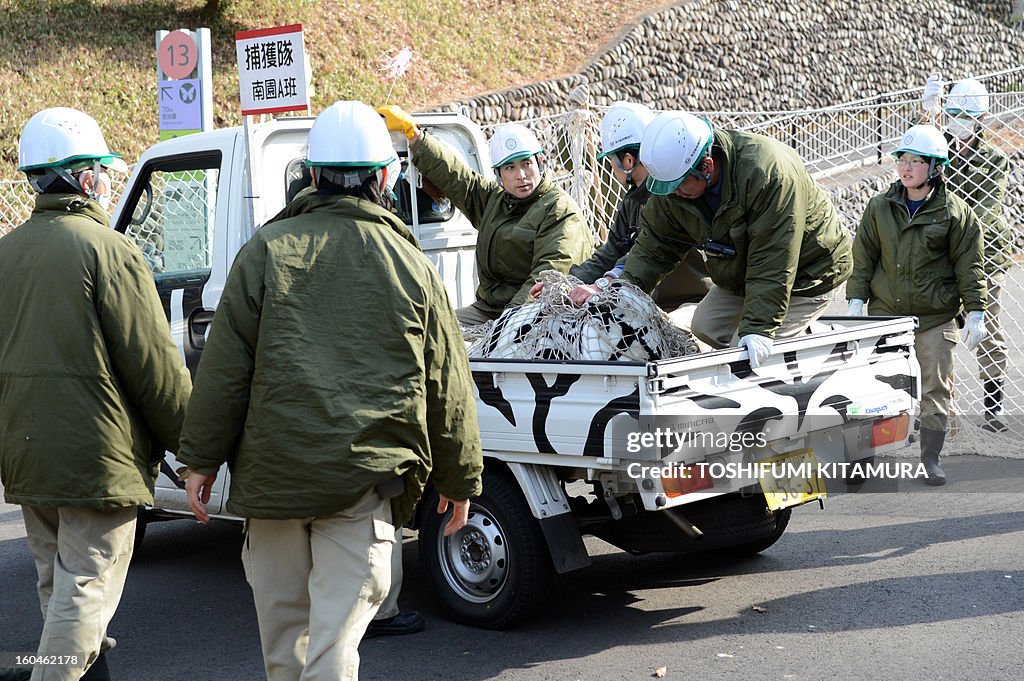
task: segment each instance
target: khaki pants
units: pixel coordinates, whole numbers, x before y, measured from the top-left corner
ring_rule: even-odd
[[[728,348],[735,345],[735,335],[743,315],[744,297],[713,284],[707,295],[697,306],[693,314],[691,330],[698,339],[716,349]],[[833,292],[810,298],[791,296],[787,313],[782,324],[775,333],[775,339],[792,337],[798,335],[823,314],[833,300]]]
[[[28,542],[35,562],[38,577],[37,590],[44,621],[38,652],[42,654],[83,656],[78,666],[38,666],[32,671],[31,681],[77,681],[100,654],[114,644],[106,635],[107,627],[120,601],[132,555],[137,511],[135,507],[110,510],[83,508],[22,506]]]
[[[921,372],[922,393],[920,405],[920,414],[921,428],[945,432],[948,424],[950,403],[953,385],[953,358],[956,345],[960,340],[960,333],[954,319],[944,324],[925,331],[915,332],[915,349]]]
[[[468,306],[460,308],[455,311],[458,320],[461,325],[469,327],[481,325],[498,318],[502,312],[492,312],[484,309],[475,303]]]
[[[266,673],[269,681],[353,681],[358,679],[358,644],[386,595],[390,581],[392,547],[396,538],[389,503],[372,490],[353,506],[333,516],[288,520],[249,519],[241,559],[254,596]]]
[[[402,528],[396,528],[396,537],[392,553],[390,586],[388,592],[377,613],[373,620],[384,620],[398,615],[400,611],[398,600],[401,591],[404,574],[403,569],[403,546]]]
[[[1005,280],[1005,273],[1000,272],[992,275],[988,278],[988,298],[985,321],[988,333],[978,346],[976,351],[979,362],[980,375],[981,381],[1001,381],[1005,374],[1007,362],[1007,345],[1000,318],[1001,312],[1000,296]]]

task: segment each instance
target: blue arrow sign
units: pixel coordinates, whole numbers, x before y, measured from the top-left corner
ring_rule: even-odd
[[[160,122],[159,129],[170,131],[200,129],[202,125],[201,106],[202,98],[200,94],[201,83],[200,79],[184,79],[172,81],[159,80],[159,112]]]

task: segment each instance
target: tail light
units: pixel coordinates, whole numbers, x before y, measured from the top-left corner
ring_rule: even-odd
[[[894,443],[906,439],[909,431],[910,419],[909,414],[904,413],[894,417],[873,422],[872,431],[871,446],[874,448]]]
[[[680,474],[676,477],[662,477],[662,485],[667,497],[673,498],[701,490],[708,489],[714,487],[714,480],[706,473],[707,466],[696,467],[690,466],[679,468]]]

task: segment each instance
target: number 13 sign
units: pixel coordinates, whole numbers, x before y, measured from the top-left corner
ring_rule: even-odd
[[[186,32],[179,30],[168,33],[161,41],[158,48],[158,65],[167,80],[177,80],[189,77],[196,68],[198,60],[198,51],[194,39]]]

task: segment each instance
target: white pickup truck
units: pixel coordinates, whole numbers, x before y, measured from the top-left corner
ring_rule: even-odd
[[[413,518],[427,580],[447,612],[458,621],[487,628],[507,627],[542,605],[554,574],[582,568],[591,562],[582,536],[590,534],[632,553],[666,551],[692,554],[711,551],[748,555],[769,548],[784,532],[793,506],[821,499],[826,491],[846,491],[842,478],[803,473],[771,475],[762,464],[824,464],[844,466],[905,445],[919,393],[919,371],[913,352],[914,318],[836,318],[825,320],[816,332],[776,343],[768,363],[752,372],[744,350],[731,349],[651,362],[559,362],[471,358],[486,466],[483,495],[473,501],[469,526],[453,537],[444,539],[432,489]],[[114,216],[115,228],[135,240],[151,265],[172,333],[194,373],[231,262],[241,245],[305,183],[302,161],[311,118],[283,118],[253,125],[247,142],[243,128],[223,129],[162,142],[149,149],[137,163]],[[454,207],[435,204],[420,188],[404,137],[394,136],[406,173],[397,188],[397,208],[442,276],[456,305],[470,303],[475,288],[474,229]],[[418,116],[418,124],[450,145],[476,170],[489,169],[485,137],[472,121],[455,113]],[[162,464],[153,508],[141,511],[143,520],[190,515],[184,490],[175,472],[179,465],[169,452]],[[223,471],[208,505],[214,517],[238,521],[224,512],[231,474]]]

